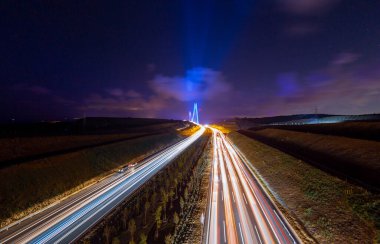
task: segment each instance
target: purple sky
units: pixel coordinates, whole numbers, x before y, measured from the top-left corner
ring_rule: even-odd
[[[94,116],[186,118],[193,102],[199,102],[201,121],[208,122],[213,119],[234,116],[265,116],[315,112],[341,114],[380,113],[380,2],[371,0],[317,0],[193,1],[153,1],[52,1],[1,1],[0,6],[0,23],[2,32],[0,78],[0,120],[61,120],[85,115]]]

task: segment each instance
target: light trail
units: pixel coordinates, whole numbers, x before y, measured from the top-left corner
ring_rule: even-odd
[[[248,198],[251,203],[251,207],[256,219],[260,223],[259,228],[264,240],[266,243],[273,242],[272,236],[274,236],[277,242],[281,243],[280,238],[284,243],[294,243],[294,240],[291,234],[290,236],[293,242],[289,240],[287,233],[284,232],[283,227],[287,230],[286,226],[280,226],[278,220],[282,221],[279,217],[274,215],[275,213],[272,207],[262,193],[261,189],[259,189],[257,185],[254,181],[251,174],[248,173],[242,162],[229,142],[225,142],[233,159],[234,167],[236,168],[246,193]],[[272,230],[272,234],[270,233]]]
[[[131,173],[120,176],[112,177],[106,180],[106,183],[101,182],[96,186],[81,194],[72,198],[55,208],[48,208],[34,216],[32,220],[26,218],[21,221],[22,226],[12,226],[8,229],[4,228],[0,234],[0,243],[68,243],[75,240],[100,220],[141,186],[193,143],[204,133],[206,128],[202,127],[195,134],[150,157],[143,162],[135,169]]]
[[[229,243],[237,243],[238,241],[237,231],[235,219],[230,195],[229,186],[227,181],[227,177],[226,170],[224,166],[224,162],[223,157],[221,150],[221,145],[219,140],[218,148],[217,149],[218,153],[218,157],[220,164],[219,163],[221,173],[221,177],[223,190],[224,206],[224,213],[226,221],[227,235],[228,244]]]
[[[212,185],[212,192],[215,193],[211,196],[213,207],[210,208],[207,230],[208,231],[205,243],[221,243],[214,240],[218,240],[217,234],[220,229],[219,225],[223,225],[226,230],[228,243],[298,243],[297,238],[290,227],[286,223],[276,212],[272,203],[263,192],[262,188],[256,181],[246,162],[241,158],[230,143],[219,130],[211,128],[213,132],[214,153],[213,166],[213,174],[218,175],[218,170],[214,168],[220,168],[220,182],[214,181]],[[219,191],[223,197],[220,201],[214,191]],[[215,211],[219,208],[224,208],[224,211]],[[217,219],[225,219],[227,222],[221,222]],[[213,238],[209,238],[212,234]]]
[[[216,214],[211,215],[211,213],[217,213],[218,211],[217,199],[218,199],[218,185],[219,180],[218,173],[217,155],[216,138],[217,137],[213,136],[213,145],[215,145],[213,148],[213,157],[212,168],[211,183],[212,181],[211,188],[211,207],[209,208],[208,219],[210,220],[210,224],[209,228],[211,228],[206,232],[207,234],[206,240],[210,243],[214,244],[219,243],[218,238],[218,231],[217,227],[218,215]],[[225,222],[223,221],[224,240],[226,241],[225,226]],[[215,133],[213,130],[213,134]]]
[[[257,223],[259,223],[260,229],[263,236],[264,241],[267,243],[274,243],[274,241],[271,236],[271,234],[266,222],[261,213],[259,209],[258,205],[253,196],[252,192],[247,183],[247,178],[242,176],[242,172],[238,166],[236,164],[236,158],[232,157],[231,157],[231,161],[229,161],[230,168],[230,172],[234,172],[235,168],[242,186],[244,191],[246,194],[250,204],[249,205],[251,209],[253,212],[254,217]],[[226,147],[226,151],[228,150],[230,157],[233,153],[229,150],[232,148],[227,146],[227,142],[226,142],[223,137],[224,143]],[[249,234],[252,235],[251,233],[253,232],[251,228],[249,230]],[[245,213],[247,217],[249,215]]]
[[[243,193],[239,185],[238,186],[239,180],[239,179],[235,173],[235,172],[231,163],[226,147],[223,147],[223,153],[226,160],[225,162],[227,166],[231,181],[231,184],[233,188],[233,192],[237,193],[236,194],[236,204],[239,215],[239,218],[243,227],[242,229],[239,225],[241,234],[242,232],[242,237],[243,243],[254,243],[254,236],[255,236],[246,205],[243,202]],[[223,138],[221,140],[224,144]]]

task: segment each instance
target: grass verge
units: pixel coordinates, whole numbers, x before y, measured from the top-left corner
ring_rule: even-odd
[[[370,189],[380,189],[379,175],[380,173],[380,142],[365,140],[348,138],[339,136],[331,136],[269,128],[257,131],[241,131],[241,133],[284,151],[285,152],[302,159],[322,169],[341,177],[343,179],[348,179]]]
[[[179,134],[183,136],[190,136],[194,134],[194,133],[200,129],[200,126],[196,125],[190,125],[190,126],[184,129],[179,131]]]

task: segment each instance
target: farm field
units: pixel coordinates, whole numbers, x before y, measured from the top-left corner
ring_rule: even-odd
[[[137,128],[137,125],[131,129],[118,133],[114,131],[111,133],[104,133],[108,131],[104,128],[103,131],[99,129],[97,134],[84,134],[62,135],[36,136],[26,136],[29,132],[24,130],[22,135],[11,137],[6,137],[0,138],[0,168],[3,167],[18,163],[23,163],[32,160],[40,159],[46,157],[67,153],[91,147],[103,145],[130,139],[161,133],[175,132],[177,128],[183,126],[181,122],[168,122],[148,125],[143,124]],[[55,129],[55,135],[59,130]]]
[[[380,174],[380,142],[350,138],[339,136],[334,136],[277,129],[269,128],[255,131],[239,131],[243,134],[268,144],[302,159],[311,164],[338,176],[345,180],[350,180],[361,185],[368,187],[368,189],[380,189],[380,183],[377,178]]]
[[[368,122],[363,121],[359,122],[347,122],[337,123],[315,124],[293,125],[264,126],[256,127],[250,129],[254,131],[263,129],[268,128],[281,129],[295,131],[310,133],[329,135],[341,136],[360,139],[380,141],[380,122]]]
[[[23,164],[15,165],[0,169],[0,218],[1,226],[20,218],[45,206],[67,196],[113,172],[119,167],[126,165],[128,163],[136,162],[143,157],[180,140],[184,137],[174,132],[148,136],[95,147],[88,148],[69,153],[62,154],[32,161]]]
[[[38,155],[45,155],[51,153],[59,152],[88,146],[89,147],[105,143],[115,142],[116,141],[129,139],[129,138],[138,136],[147,135],[146,133],[131,133],[127,134],[96,135],[55,136],[49,137],[32,137],[10,138],[0,138],[0,162],[3,162],[1,166],[4,167],[7,161],[14,161],[31,158]]]

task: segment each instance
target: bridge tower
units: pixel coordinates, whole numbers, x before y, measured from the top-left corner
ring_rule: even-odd
[[[192,112],[191,122],[198,123],[199,123],[198,107],[196,102],[195,104],[194,102],[193,109],[193,114]]]

